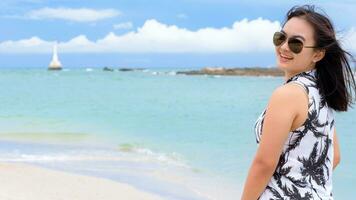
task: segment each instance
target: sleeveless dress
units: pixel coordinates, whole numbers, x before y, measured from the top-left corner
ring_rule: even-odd
[[[316,82],[316,68],[308,71],[302,72],[288,79],[284,84],[291,83],[296,84],[302,87],[308,96],[308,116],[303,125],[293,131],[289,132],[288,138],[285,143],[276,168],[273,175],[264,191],[259,198],[259,200],[307,200],[311,199],[316,200],[332,200],[332,179],[333,157],[333,146],[334,120],[333,109],[328,107],[327,103],[324,98],[320,95]],[[255,123],[255,133],[257,144],[261,139],[262,130],[264,118],[266,111],[266,107]]]

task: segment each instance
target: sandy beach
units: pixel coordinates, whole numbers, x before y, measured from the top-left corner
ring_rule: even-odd
[[[25,164],[15,163],[0,163],[0,199],[3,200],[116,200],[120,199],[131,200],[156,200],[163,199],[158,196],[142,191],[140,191],[129,185],[105,179],[79,175],[42,168]]]

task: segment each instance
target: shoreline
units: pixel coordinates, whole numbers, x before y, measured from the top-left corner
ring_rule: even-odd
[[[69,144],[44,141],[21,140],[17,139],[10,140],[0,139],[0,182],[0,200],[56,200],[55,196],[62,197],[57,200],[67,199],[84,200],[94,200],[140,199],[144,200],[157,199],[178,200],[182,199],[199,200],[209,200],[223,191],[215,191],[210,193],[212,186],[204,183],[210,182],[211,178],[177,163],[173,163],[162,154],[152,155],[156,154],[147,149],[141,149],[149,154],[136,152],[141,150],[123,146],[124,149],[116,148],[112,146],[97,145],[86,143]],[[87,195],[86,191],[99,190],[96,188],[102,188],[98,194]],[[69,185],[71,188],[62,188]]]
[[[131,185],[102,178],[75,174],[35,166],[30,164],[16,163],[0,162],[0,199],[5,200],[56,200],[65,199],[88,200],[96,200],[100,199],[111,200],[116,200],[122,198],[130,200],[142,200],[162,200],[160,196],[139,190]]]
[[[169,160],[165,161],[161,154],[156,158],[138,153],[135,149],[113,149],[109,146],[99,146],[88,144],[70,144],[12,140],[12,141],[0,139],[0,181],[0,200],[58,200],[68,199],[83,200],[97,200],[138,199],[142,200],[159,199],[179,200],[183,199],[196,200],[208,200],[222,198],[228,200],[240,195],[239,187],[233,182],[211,173],[196,171],[192,168],[173,163]],[[100,190],[98,194],[87,194],[86,191],[95,191]],[[225,187],[219,188],[215,186],[217,182]]]

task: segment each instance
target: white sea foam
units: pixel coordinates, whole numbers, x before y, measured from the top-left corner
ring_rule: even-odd
[[[139,154],[144,155],[145,157],[144,159],[159,161],[159,162],[173,165],[181,167],[190,168],[183,160],[182,156],[179,154],[175,152],[169,153],[170,154],[163,153],[159,153],[151,151],[153,150],[142,148],[138,148],[133,151]]]
[[[60,154],[50,154],[52,155],[46,154],[16,154],[8,155],[10,154],[6,155],[0,155],[0,162],[50,162],[57,161],[55,162],[68,161],[114,161],[123,160],[123,158],[111,156],[107,156],[99,155],[101,156],[80,155]]]
[[[38,151],[30,152],[23,150],[19,149],[4,151],[6,152],[0,152],[0,162],[50,162],[83,161],[116,161],[139,162],[157,163],[157,164],[170,166],[175,167],[190,169],[191,167],[184,161],[183,156],[175,152],[167,153],[155,152],[150,149],[146,148],[138,147],[134,145],[128,144],[122,144],[118,152],[114,149],[109,148],[101,149],[97,149],[94,147],[83,147],[82,149],[78,149],[78,147],[71,149],[71,147],[52,147],[55,149],[45,148]]]
[[[143,161],[150,161],[164,163],[170,165],[178,166],[179,167],[190,168],[185,162],[183,156],[176,152],[167,153],[155,152],[150,149],[146,148],[139,147],[131,144],[121,144],[119,150],[122,152],[134,154],[133,157]]]
[[[173,76],[177,74],[176,73],[175,71],[171,71],[166,74],[171,75]]]

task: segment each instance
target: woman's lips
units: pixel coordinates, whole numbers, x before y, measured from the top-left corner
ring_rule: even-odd
[[[282,62],[287,62],[293,59],[293,58],[280,54],[279,55],[279,60]]]

